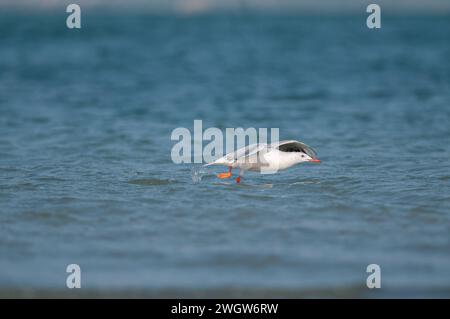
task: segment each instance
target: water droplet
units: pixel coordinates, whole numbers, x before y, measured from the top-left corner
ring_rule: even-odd
[[[191,170],[191,176],[194,183],[198,183],[201,182],[203,176],[207,174],[207,173],[206,169],[202,166],[194,166]]]

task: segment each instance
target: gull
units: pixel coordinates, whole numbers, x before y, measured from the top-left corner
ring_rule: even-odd
[[[236,183],[240,183],[241,179],[245,171],[256,171],[265,174],[272,174],[290,167],[297,164],[305,162],[320,163],[315,150],[309,146],[301,142],[294,140],[283,140],[285,141],[275,142],[270,144],[262,143],[258,143],[252,144],[229,153],[213,162],[204,165],[204,166],[219,165],[228,167],[228,172],[217,174],[217,178],[224,179],[232,177],[232,168],[239,168],[239,174],[236,179]]]

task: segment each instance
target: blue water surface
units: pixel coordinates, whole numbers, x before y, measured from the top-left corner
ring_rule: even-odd
[[[121,15],[98,12],[84,12],[82,30],[66,29],[65,15],[46,13],[2,13],[0,20],[0,296],[44,295],[50,291],[66,292],[66,265],[78,263],[82,270],[82,293],[117,293],[126,296],[138,291],[151,296],[209,296],[344,296],[371,297],[450,296],[450,21],[449,17],[385,17],[380,31],[367,29],[364,16],[247,15],[235,13],[201,16],[159,16],[129,13]],[[202,119],[204,128],[251,127],[280,128],[280,139],[298,139],[317,149],[321,165],[303,164],[275,175],[245,174],[241,184],[219,180],[213,175],[226,169],[211,169],[198,184],[191,179],[192,164],[175,165],[171,159],[171,131],[179,126],[193,130],[193,120]],[[366,266],[373,263],[382,266],[382,288],[376,291],[366,288]]]

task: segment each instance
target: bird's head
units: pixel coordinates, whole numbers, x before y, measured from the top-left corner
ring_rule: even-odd
[[[309,155],[303,152],[295,152],[296,159],[298,162],[299,163],[308,162],[315,163],[319,163],[321,162],[318,158],[314,157],[312,157]]]
[[[320,163],[320,161],[317,157],[316,151],[311,147],[301,142],[293,140],[288,141],[284,141],[280,142],[277,148],[281,152],[288,156],[292,162],[297,163],[309,162],[316,163]]]

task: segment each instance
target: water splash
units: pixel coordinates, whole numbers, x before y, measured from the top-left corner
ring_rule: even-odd
[[[202,181],[203,176],[207,174],[207,171],[205,167],[201,166],[193,166],[191,170],[191,176],[194,183],[198,183]]]

